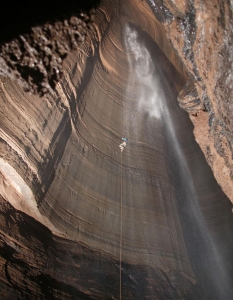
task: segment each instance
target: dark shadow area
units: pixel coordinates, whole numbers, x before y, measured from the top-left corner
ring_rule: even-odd
[[[71,122],[69,115],[68,108],[66,110],[61,121],[54,134],[50,144],[50,147],[44,160],[38,168],[39,173],[41,177],[42,185],[37,188],[36,195],[39,202],[43,200],[48,190],[54,179],[57,167],[63,156],[66,146],[68,140],[72,131]]]
[[[55,279],[50,277],[50,276],[42,274],[33,279],[40,285],[41,290],[44,295],[45,299],[52,299],[56,298],[55,294],[59,292],[64,299],[65,299],[68,295],[69,299],[74,299],[87,300],[96,299],[78,290],[72,286],[64,283],[65,282],[60,282]]]
[[[0,238],[0,255],[7,260],[4,280],[0,280],[0,285],[4,294],[4,299],[9,299],[10,295],[15,294],[19,300],[26,299],[78,299],[82,300],[101,299],[109,300],[119,298],[119,262],[115,259],[102,252],[92,250],[79,243],[64,239],[55,236],[43,225],[24,213],[16,210],[8,203],[0,197],[0,217],[7,220],[8,226],[5,237],[6,243],[2,244],[2,235]],[[150,267],[136,264],[122,263],[122,299],[127,299],[142,300],[147,295],[149,299],[171,300],[180,298],[176,290],[169,281],[165,273],[158,268],[157,269]],[[13,236],[18,242],[12,243],[11,236]],[[10,242],[12,246],[5,244]]]
[[[67,18],[80,12],[80,10],[87,12],[91,9],[98,6],[101,0],[82,0],[76,1],[72,0],[60,1],[60,2],[53,0],[49,1],[43,0],[38,1],[38,0],[33,1],[25,0],[20,1],[14,0],[4,1],[1,5],[1,12],[0,25],[1,29],[0,44],[7,42],[14,38],[18,37],[20,35],[31,32],[31,27],[44,24],[45,23],[52,23],[59,20],[61,21]]]
[[[43,0],[39,1],[16,1],[4,2],[1,8],[1,12],[0,25],[2,29],[0,40],[1,50],[0,75],[11,78],[16,81],[23,87],[24,91],[42,96],[53,91],[57,83],[61,80],[63,73],[62,62],[71,51],[77,50],[77,46],[84,42],[89,31],[94,29],[91,25],[95,15],[95,9],[99,4],[100,0],[79,1],[69,0],[58,3],[54,0],[48,1]]]

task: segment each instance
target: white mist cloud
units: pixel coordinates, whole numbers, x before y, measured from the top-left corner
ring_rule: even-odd
[[[160,87],[159,80],[159,74],[155,72],[155,68],[151,56],[149,52],[143,44],[139,42],[137,30],[131,29],[127,24],[125,31],[125,38],[126,50],[128,55],[128,59],[130,67],[131,79],[135,84],[136,92],[138,96],[137,98],[138,104],[139,109],[144,109],[149,115],[153,117],[160,118],[163,112],[163,108],[162,105],[164,96],[163,92]]]

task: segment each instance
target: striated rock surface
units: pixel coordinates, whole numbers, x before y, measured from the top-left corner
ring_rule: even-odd
[[[111,299],[118,298],[119,290],[119,264],[117,259],[100,252],[92,250],[81,244],[64,239],[59,238],[51,233],[48,229],[27,215],[16,210],[1,197],[0,201],[1,213],[0,215],[1,219],[0,244],[1,254],[0,262],[1,268],[1,279],[0,283],[1,289],[1,296],[5,299],[28,299]],[[137,299],[142,298],[146,295],[150,295],[152,286],[154,295],[160,299],[175,299],[180,297],[167,277],[164,271],[141,265],[131,265],[125,262],[122,264],[123,272],[122,276],[126,286],[123,292],[124,299]],[[148,271],[151,274],[148,281]],[[150,282],[153,277],[153,283]]]
[[[211,111],[210,85],[201,77],[195,56],[199,45],[194,48],[198,25],[197,19],[198,4],[178,1],[141,1],[131,0],[113,1],[102,1],[95,14],[95,20],[84,42],[78,46],[78,51],[72,51],[63,61],[63,75],[53,91],[41,98],[24,92],[18,83],[2,76],[0,86],[0,168],[1,196],[0,200],[1,224],[0,250],[1,254],[1,290],[6,299],[16,296],[19,299],[118,299],[120,284],[120,244],[122,248],[121,259],[122,299],[225,299],[230,299],[232,292],[233,221],[230,202],[216,182],[192,133],[193,127],[186,113],[179,108],[176,100],[179,95],[179,104],[192,115],[197,140],[204,148],[208,146],[208,162],[219,171],[224,163],[223,159],[216,165],[217,150],[215,138],[206,139],[210,124],[208,117]],[[129,137],[129,143],[121,156],[118,146],[123,135]],[[229,151],[226,138],[224,152]],[[172,41],[175,52],[167,37]]]
[[[232,135],[232,84],[233,80],[232,75],[232,53],[231,48],[233,40],[232,30],[233,10],[232,3],[229,1],[179,1],[153,1],[147,0],[155,15],[163,24],[168,38],[171,42],[176,52],[188,70],[189,76],[189,81],[179,95],[180,106],[189,113],[196,128],[194,132],[197,140],[200,145],[213,172],[215,177],[228,197],[233,201],[233,186]],[[199,128],[201,123],[205,128]]]

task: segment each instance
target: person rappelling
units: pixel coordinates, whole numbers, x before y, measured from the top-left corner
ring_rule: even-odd
[[[128,142],[128,139],[124,137],[122,139],[123,141],[119,146],[122,153],[123,151],[126,146]]]

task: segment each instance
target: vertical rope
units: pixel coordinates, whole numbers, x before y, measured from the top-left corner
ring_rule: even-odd
[[[122,274],[121,270],[122,258],[122,151],[121,153],[121,194],[120,211],[120,300],[121,300],[122,290]]]
[[[120,207],[120,250],[120,258],[119,256],[120,262],[120,292],[119,299],[121,300],[122,298],[122,204],[123,200],[122,193],[122,155],[123,151],[121,151],[121,184]],[[123,117],[124,103],[122,100],[122,110],[121,119],[122,117],[121,124],[121,138],[123,133],[123,124]]]

